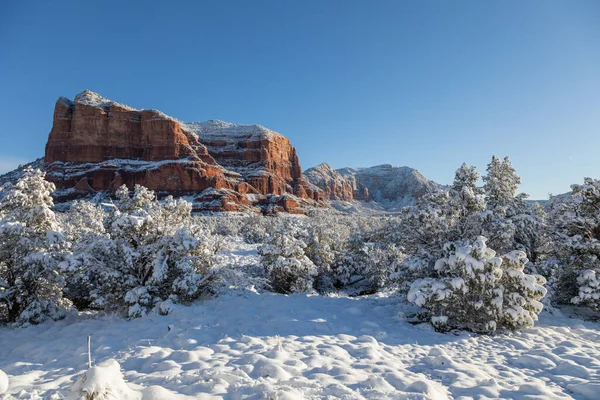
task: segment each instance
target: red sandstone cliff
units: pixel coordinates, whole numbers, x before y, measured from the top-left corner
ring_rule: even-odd
[[[211,189],[198,197],[199,203],[211,203],[206,209],[236,211],[248,206],[278,203],[281,211],[293,211],[289,195],[310,201],[319,201],[321,194],[303,179],[300,165],[295,150],[284,136],[260,126],[231,124],[219,121],[184,124],[156,110],[138,110],[106,99],[90,91],[83,91],[72,101],[62,97],[56,102],[53,125],[46,147],[45,160],[48,179],[54,182],[64,196],[76,197],[95,191],[113,191],[123,184],[130,186],[140,184],[158,192],[177,195],[196,194]]]

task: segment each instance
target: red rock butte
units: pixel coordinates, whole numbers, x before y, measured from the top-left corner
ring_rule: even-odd
[[[52,130],[49,135],[45,153],[45,167],[48,179],[57,185],[57,197],[76,198],[100,191],[113,192],[123,184],[131,188],[137,183],[162,194],[193,195],[196,209],[218,211],[237,211],[258,206],[263,212],[301,212],[303,205],[322,204],[322,192],[303,178],[302,171],[295,149],[285,136],[258,125],[242,125],[213,120],[201,123],[183,123],[156,110],[138,110],[109,100],[86,89],[72,100],[62,97],[56,101]]]

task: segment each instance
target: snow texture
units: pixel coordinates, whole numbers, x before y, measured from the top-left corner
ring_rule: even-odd
[[[1,369],[0,371],[0,395],[4,393],[8,390],[9,386],[9,380],[7,375]]]
[[[488,336],[481,336],[462,332],[455,335],[436,333],[428,324],[410,325],[404,316],[412,312],[398,298],[381,296],[359,298],[266,294],[236,292],[196,303],[189,307],[175,305],[168,316],[151,315],[128,322],[112,316],[71,315],[65,320],[19,329],[0,328],[0,368],[10,376],[11,384],[6,399],[53,399],[70,398],[87,366],[86,336],[91,333],[94,368],[93,380],[97,385],[112,376],[111,382],[138,399],[280,398],[293,399],[398,399],[504,398],[523,399],[597,399],[600,381],[600,324],[574,319],[560,313],[542,312],[537,328]],[[222,254],[224,262],[248,265],[258,261],[256,246],[239,242]],[[123,384],[117,362],[121,367]]]
[[[75,96],[74,103],[78,103],[94,107],[98,107],[106,109],[110,108],[111,106],[115,106],[126,109],[132,111],[141,111],[134,108],[113,101],[105,98],[98,94],[89,90],[85,90]],[[59,100],[65,99],[64,97]]]
[[[218,140],[226,138],[230,138],[238,140],[243,139],[249,141],[257,141],[261,139],[281,135],[260,125],[250,125],[231,123],[218,120],[209,120],[205,122],[187,122],[182,124],[182,127],[196,134],[201,139]]]

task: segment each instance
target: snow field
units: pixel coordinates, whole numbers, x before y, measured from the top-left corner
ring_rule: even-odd
[[[154,316],[128,321],[112,317],[88,318],[83,314],[66,320],[22,329],[0,329],[0,368],[10,376],[10,387],[2,399],[69,399],[70,389],[87,366],[86,334],[92,334],[92,351],[95,364],[114,358],[120,365],[132,399],[226,398],[231,399],[257,398],[300,399],[304,398],[385,399],[389,398],[440,399],[460,398],[597,399],[600,392],[600,325],[543,312],[537,328],[490,337],[461,333],[457,335],[436,333],[427,325],[412,325],[404,321],[397,298],[355,298],[244,293],[226,295],[187,307],[179,306],[169,316]]]

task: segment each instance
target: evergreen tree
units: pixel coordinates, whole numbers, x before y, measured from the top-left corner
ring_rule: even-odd
[[[436,329],[443,331],[458,328],[484,333],[491,333],[501,328],[515,329],[526,327],[532,327],[542,309],[541,298],[546,294],[546,290],[542,285],[546,282],[541,276],[527,275],[522,271],[527,261],[524,252],[514,251],[502,257],[496,257],[496,252],[487,247],[485,238],[481,237],[466,246],[458,246],[450,242],[444,246],[443,255],[435,264],[436,276],[415,280],[411,285],[407,300],[425,309],[425,317],[429,319]]]
[[[409,255],[399,267],[397,276],[407,284],[419,277],[433,276],[435,261],[441,257],[444,244],[449,242],[462,243],[472,240],[484,233],[483,226],[483,219],[485,215],[485,204],[482,189],[477,187],[479,174],[474,167],[468,167],[464,162],[456,172],[453,184],[449,190],[439,190],[425,195],[418,201],[416,206],[403,208],[402,221],[399,227],[401,240],[401,251]]]
[[[483,177],[487,212],[484,221],[484,231],[488,238],[490,246],[502,252],[517,248],[525,251],[529,259],[533,262],[537,261],[538,255],[542,242],[543,210],[538,205],[528,205],[524,200],[529,196],[523,193],[517,194],[517,190],[521,180],[511,162],[509,156],[503,159],[493,156],[487,168],[487,175]]]
[[[552,271],[552,279],[556,281],[556,288],[557,302],[572,302],[600,310],[600,285],[597,278],[600,274],[600,180],[585,178],[583,185],[571,185],[572,192],[566,197],[557,197],[552,200],[548,217],[549,221],[550,245],[550,256],[556,260],[557,270]]]
[[[305,239],[308,235],[305,227],[297,220],[286,217],[267,240],[265,244],[259,247],[258,252],[273,290],[280,293],[298,293],[310,291],[313,287],[314,280],[319,272],[318,267],[306,256],[307,246]]]
[[[118,208],[106,218],[105,232],[79,244],[64,267],[74,281],[85,282],[89,288],[89,305],[96,309],[123,311],[130,317],[139,317],[155,307],[160,311],[162,303],[191,301],[199,295],[208,279],[217,248],[211,236],[199,227],[191,227],[191,204],[183,199],[175,200],[169,196],[160,202],[156,201],[154,193],[143,187],[136,186],[132,195],[124,185],[117,192]]]
[[[55,188],[53,184],[46,181],[44,172],[29,168],[24,170],[22,177],[14,186],[8,188],[0,203],[0,317],[12,323],[39,323],[48,318],[57,319],[64,317],[66,308],[70,305],[63,297],[64,280],[57,269],[65,243],[54,213],[51,208],[53,204],[51,193]]]

